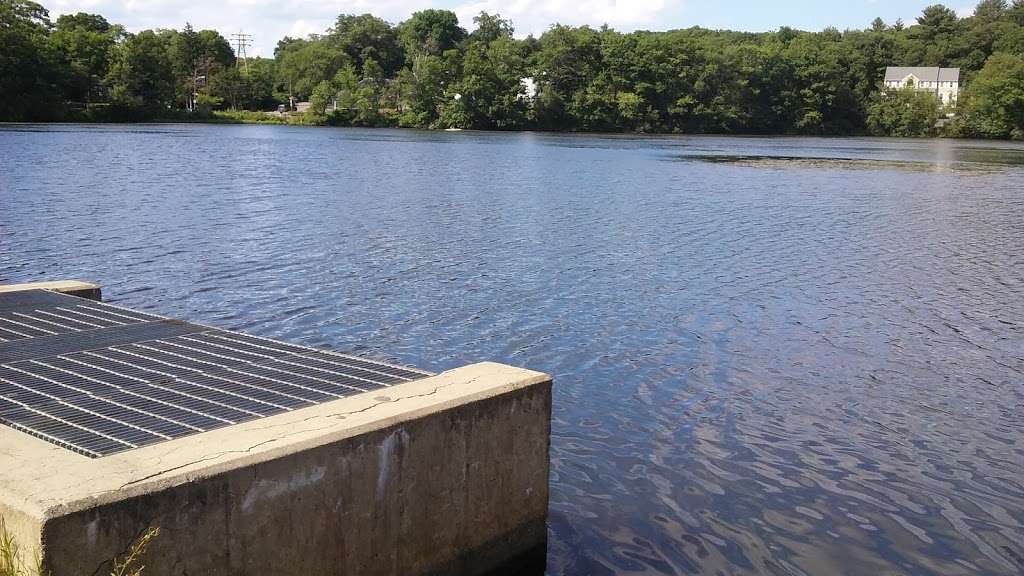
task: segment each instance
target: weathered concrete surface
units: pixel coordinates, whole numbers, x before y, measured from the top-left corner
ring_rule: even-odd
[[[96,284],[74,280],[67,280],[63,281],[54,281],[4,285],[0,285],[0,293],[11,292],[15,292],[40,289],[47,290],[98,301],[102,301],[101,287]]]
[[[484,362],[377,391],[97,459],[84,457],[0,425],[0,509],[31,555],[38,550],[54,576],[103,573],[107,563],[151,524],[162,529],[146,557],[146,576],[197,574],[482,574],[543,548],[548,497],[548,455],[552,382],[545,374]]]

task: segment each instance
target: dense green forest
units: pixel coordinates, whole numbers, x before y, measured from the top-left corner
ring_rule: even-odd
[[[539,37],[515,38],[513,24],[497,15],[480,13],[468,31],[449,10],[424,10],[395,25],[369,14],[340,16],[325,34],[279,40],[273,58],[236,59],[230,43],[215,30],[147,30],[132,34],[99,15],[80,13],[51,19],[45,7],[26,0],[0,0],[0,121],[88,120],[109,121],[233,119],[345,125],[688,133],[942,135],[1024,139],[1024,0],[983,0],[969,18],[939,4],[926,8],[914,23],[874,21],[864,30],[806,32],[783,27],[775,32],[751,33],[693,28],[660,32],[619,33],[611,29],[554,25]],[[955,109],[942,108],[933,97],[909,89],[884,93],[879,89],[886,65],[960,67],[962,93]],[[262,113],[294,100],[312,102],[305,113],[280,115]]]

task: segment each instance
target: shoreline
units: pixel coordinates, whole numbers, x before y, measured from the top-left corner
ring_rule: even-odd
[[[517,129],[502,130],[466,128],[456,131],[463,133],[535,133],[539,134],[637,137],[713,137],[758,139],[781,138],[859,139],[878,140],[911,141],[946,140],[960,142],[971,142],[1022,144],[1024,140],[951,136],[947,135],[931,136],[878,136],[865,133],[855,134],[809,134],[775,133],[643,132],[618,132],[571,130]],[[51,121],[0,121],[0,127],[23,125],[116,126],[175,125],[263,125],[305,128],[332,128],[378,130],[394,130],[443,133],[450,132],[442,128],[414,127],[393,125],[365,126],[303,121],[255,120],[236,118],[213,118],[193,119],[169,118],[140,121],[109,121],[87,120]]]

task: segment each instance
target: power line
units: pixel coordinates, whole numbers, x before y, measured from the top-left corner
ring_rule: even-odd
[[[248,73],[248,68],[247,59],[248,61],[247,49],[252,47],[253,41],[253,35],[244,33],[240,31],[241,32],[231,34],[231,38],[236,47],[235,53],[236,55],[236,62],[238,66],[244,68],[244,72]]]

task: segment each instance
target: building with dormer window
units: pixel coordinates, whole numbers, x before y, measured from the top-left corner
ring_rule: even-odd
[[[927,91],[933,93],[941,104],[952,105],[956,103],[959,91],[960,68],[920,67],[887,67],[883,84],[887,88],[899,89],[910,85],[921,91]]]

